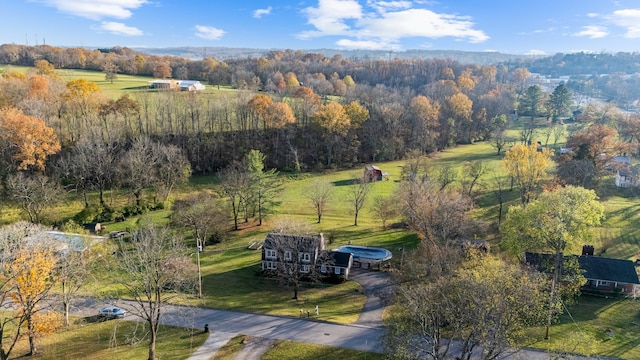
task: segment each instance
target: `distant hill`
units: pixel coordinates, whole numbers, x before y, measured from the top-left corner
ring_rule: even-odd
[[[319,53],[330,58],[338,54],[346,58],[380,60],[419,58],[427,59],[434,58],[448,58],[464,64],[478,64],[482,65],[495,64],[518,60],[530,59],[534,56],[506,54],[495,52],[476,52],[453,50],[422,50],[418,49],[401,51],[367,50],[314,49],[300,50],[305,53]],[[254,58],[263,56],[275,49],[239,48],[217,47],[176,47],[158,48],[132,47],[133,50],[152,55],[169,56],[176,56],[195,60],[207,57],[212,57],[218,60],[225,60],[243,58]]]

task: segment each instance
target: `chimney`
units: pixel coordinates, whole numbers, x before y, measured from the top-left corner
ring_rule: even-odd
[[[323,233],[321,233],[319,234],[320,246],[320,251],[324,251],[325,249],[325,245]]]
[[[593,256],[594,254],[594,246],[592,245],[583,245],[582,252],[582,256]]]

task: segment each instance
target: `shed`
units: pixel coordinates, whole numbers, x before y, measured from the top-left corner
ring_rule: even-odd
[[[388,178],[389,174],[387,172],[383,172],[380,168],[374,165],[366,165],[364,171],[364,178],[369,182],[383,180],[384,178]]]

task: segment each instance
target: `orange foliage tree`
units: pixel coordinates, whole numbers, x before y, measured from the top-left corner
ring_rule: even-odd
[[[61,147],[56,135],[53,130],[47,126],[43,120],[34,117],[28,116],[18,109],[11,107],[6,107],[0,110],[0,138],[4,143],[3,147],[7,146],[7,149],[12,158],[9,162],[15,162],[17,170],[26,170],[32,168],[38,171],[44,171],[47,157],[60,151]]]

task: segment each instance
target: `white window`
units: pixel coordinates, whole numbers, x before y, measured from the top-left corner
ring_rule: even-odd
[[[292,259],[292,255],[291,251],[285,251],[284,254],[284,260],[286,261],[290,261]]]
[[[597,286],[610,286],[610,283],[607,281],[603,281],[599,280],[598,279],[596,287]]]
[[[336,266],[334,269],[334,271],[336,275],[340,275],[341,273],[341,268]]]
[[[323,273],[326,273],[327,271],[327,267],[325,265],[321,265],[320,271]]]
[[[304,262],[310,262],[310,253],[305,252],[303,253],[299,253],[299,261]]]
[[[265,262],[265,266],[267,270],[276,270],[277,268],[275,262],[267,261],[269,262]]]
[[[265,258],[274,259],[278,256],[277,255],[276,250],[266,249],[265,252]]]
[[[310,266],[308,265],[301,265],[300,272],[303,273],[308,273],[310,270]]]

